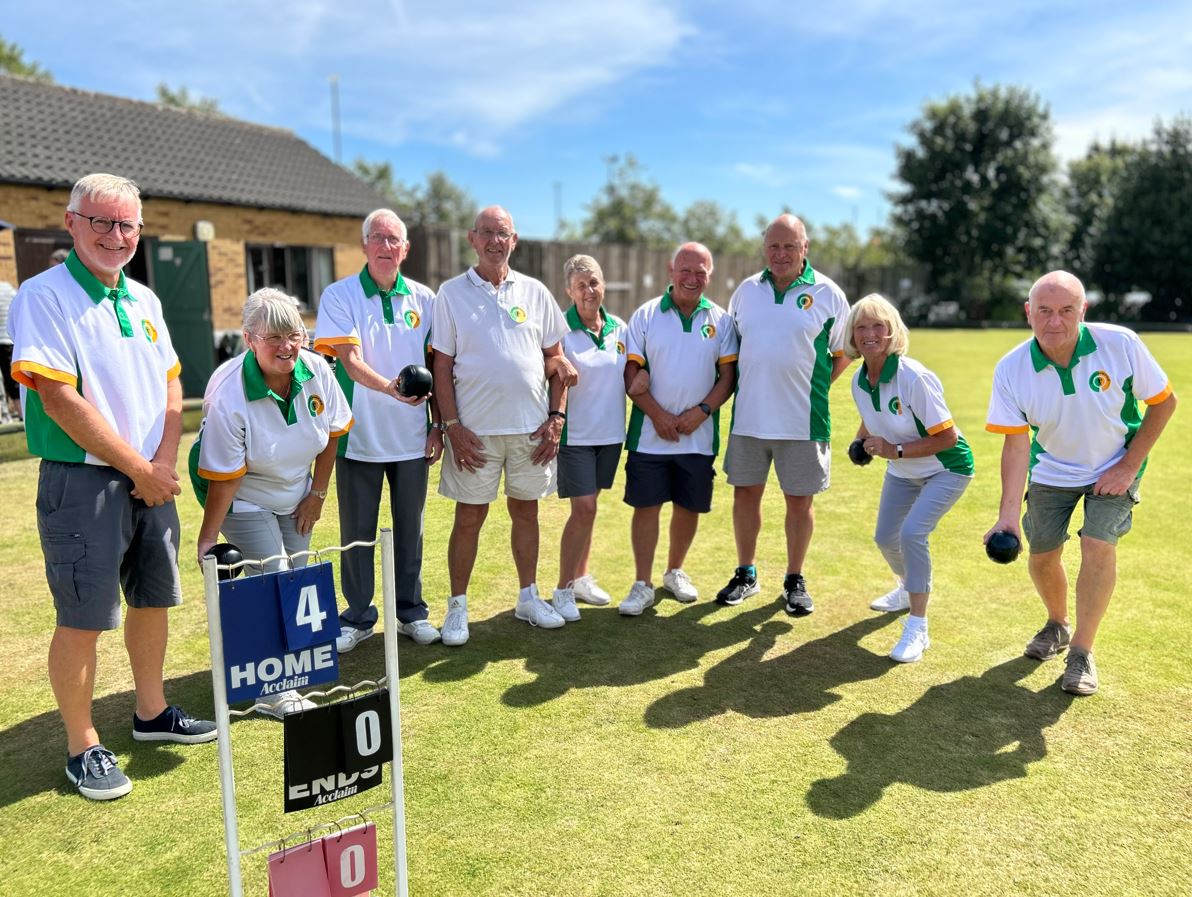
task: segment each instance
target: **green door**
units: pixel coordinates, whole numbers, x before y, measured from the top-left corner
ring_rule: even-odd
[[[202,397],[208,380],[215,367],[215,349],[213,335],[206,244],[198,241],[175,242],[153,240],[148,252],[152,287],[162,302],[164,317],[175,349],[182,365],[181,377],[184,395],[188,397]]]

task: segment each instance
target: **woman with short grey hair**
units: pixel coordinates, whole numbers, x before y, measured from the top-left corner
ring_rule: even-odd
[[[263,573],[306,564],[306,558],[287,557],[308,549],[312,531],[326,499],[339,439],[352,425],[351,409],[326,360],[305,348],[306,330],[294,298],[269,287],[249,295],[243,311],[243,335],[248,351],[222,364],[211,377],[204,398],[204,419],[190,455],[191,480],[205,512],[197,541],[198,560],[210,552],[221,532],[249,561],[283,556],[248,569]],[[285,712],[314,706],[293,692],[279,694],[265,713],[280,718]]]

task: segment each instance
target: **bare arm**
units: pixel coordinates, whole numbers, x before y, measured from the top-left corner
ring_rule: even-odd
[[[412,398],[404,397],[397,392],[397,379],[387,380],[364,361],[362,351],[358,345],[346,343],[336,345],[338,359],[354,382],[362,386],[385,394],[405,404],[416,406],[425,401],[427,397]]]
[[[714,412],[726,402],[732,393],[735,384],[736,374],[736,363],[731,361],[718,364],[719,378],[703,401]],[[685,410],[678,418],[678,429],[680,433],[687,434],[694,432],[711,416],[705,414],[698,406]]]
[[[549,415],[540,427],[531,434],[530,439],[539,442],[532,455],[531,459],[534,464],[545,465],[557,455],[565,419],[557,415]],[[549,393],[548,411],[566,411],[568,388],[566,374],[558,368],[556,374],[548,379]],[[559,358],[568,361],[562,353],[561,342],[543,352],[550,358]],[[567,362],[573,372],[575,368]]]
[[[912,441],[903,443],[903,458],[917,458],[930,456],[953,447],[957,444],[959,437],[958,430],[953,426],[934,434]],[[865,439],[864,448],[869,454],[888,459],[898,459],[896,446],[881,437],[869,436]]]
[[[850,366],[853,360],[846,355],[843,354],[838,356],[833,357],[832,371],[830,377],[830,382],[834,383],[839,376]]]
[[[316,456],[313,467],[311,488],[306,496],[300,501],[292,515],[296,522],[296,529],[301,536],[311,532],[315,523],[320,518],[325,499],[313,494],[317,491],[325,493],[328,489],[337,452],[339,436],[330,436],[324,449]]]
[[[176,391],[176,412],[171,416],[172,393],[168,393],[166,427],[159,453],[168,446],[166,437],[172,428],[175,432],[172,438],[172,458],[164,457],[147,460],[116,434],[99,412],[79,394],[73,385],[33,374],[33,381],[47,415],[80,447],[126,475],[133,481],[133,494],[151,506],[166,504],[181,492],[175,468],[181,427],[181,387],[177,380],[172,381],[171,390]]]
[[[1141,424],[1122,459],[1100,477],[1094,487],[1094,493],[1100,495],[1123,495],[1137,477],[1143,463],[1174,413],[1177,402],[1174,392],[1159,403],[1148,407]]]
[[[453,379],[454,357],[436,350],[433,360],[433,374],[438,407],[444,421],[459,421]],[[456,422],[446,431],[446,436],[451,445],[454,460],[458,469],[474,471],[483,466],[486,460],[483,449],[483,444],[477,436],[460,423]]]
[[[998,522],[982,537],[985,542],[997,531],[1009,531],[1021,540],[1021,532],[1019,519],[1026,484],[1029,465],[1030,437],[1028,433],[1020,434],[1007,434],[1004,440],[1001,457],[1001,475],[1002,491]]]
[[[649,390],[635,392],[630,397],[632,402],[648,416],[660,438],[670,441],[678,441],[680,434],[678,427],[679,418],[667,411],[658,403]],[[624,381],[628,391],[641,367],[637,361],[631,360],[627,361],[624,373]]]
[[[210,553],[211,549],[219,540],[219,532],[241,483],[243,476],[228,480],[209,480],[207,497],[204,504],[204,514],[197,541],[197,560],[201,564],[203,557]]]

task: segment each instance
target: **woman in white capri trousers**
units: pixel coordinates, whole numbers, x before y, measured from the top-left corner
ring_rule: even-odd
[[[314,524],[320,517],[334,466],[338,439],[352,427],[351,409],[325,359],[305,349],[306,331],[294,299],[275,289],[262,289],[247,297],[243,315],[244,338],[249,351],[222,364],[211,377],[204,398],[204,421],[190,455],[191,479],[205,512],[197,541],[197,556],[201,563],[222,533],[249,561],[308,550]],[[314,707],[292,691],[277,694],[267,714],[279,717],[287,710]],[[270,572],[290,567],[285,558],[248,568],[251,572]],[[306,556],[293,560],[294,565],[306,565]]]
[[[870,294],[853,305],[847,321],[845,353],[865,360],[852,381],[852,393],[862,420],[857,435],[869,455],[888,459],[874,539],[898,581],[895,589],[871,602],[871,609],[886,611],[910,610],[900,638],[889,656],[899,662],[917,662],[930,644],[926,615],[931,588],[932,565],[928,542],[930,535],[967,488],[974,471],[971,449],[955,425],[944,401],[942,384],[932,372],[906,354],[910,336],[896,308],[880,295]]]

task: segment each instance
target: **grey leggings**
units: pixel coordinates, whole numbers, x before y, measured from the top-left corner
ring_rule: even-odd
[[[237,546],[246,560],[256,560],[281,554],[290,554],[308,549],[312,534],[298,535],[296,521],[288,514],[279,515],[265,510],[249,512],[229,512],[220,528],[229,542]],[[246,574],[252,575],[264,572],[273,572],[290,568],[291,564],[283,560],[276,560],[263,565],[243,568]],[[308,563],[309,555],[293,561],[293,566],[304,566]]]
[[[929,593],[931,589],[931,561],[928,544],[928,538],[944,515],[958,501],[972,479],[949,471],[941,471],[927,478],[909,479],[896,476],[887,471],[883,485],[874,539],[892,571],[901,579],[906,590],[913,593]]]

